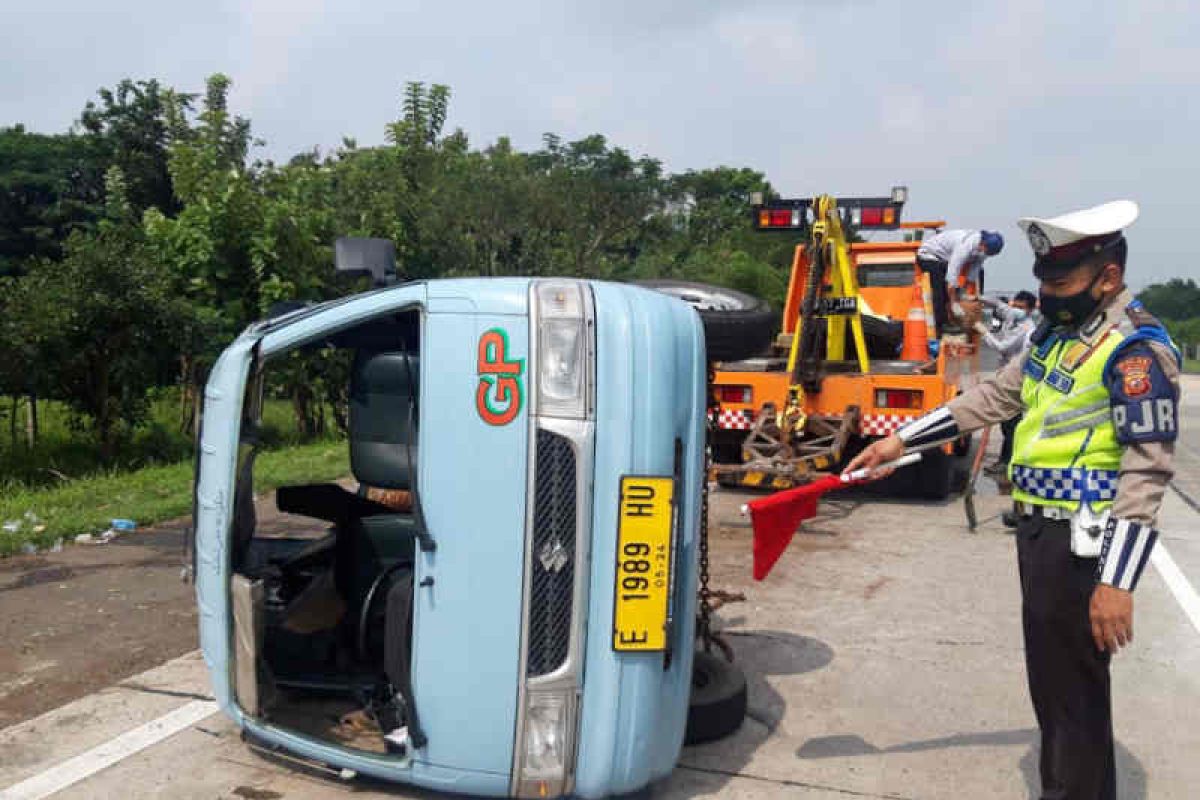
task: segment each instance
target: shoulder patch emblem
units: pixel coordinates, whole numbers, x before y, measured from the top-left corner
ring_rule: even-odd
[[[1152,356],[1129,356],[1120,360],[1115,365],[1115,369],[1122,375],[1122,390],[1129,397],[1139,397],[1148,394],[1152,387],[1150,372],[1153,360]]]

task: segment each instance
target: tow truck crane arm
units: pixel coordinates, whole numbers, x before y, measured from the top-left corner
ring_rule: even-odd
[[[812,198],[777,200],[755,206],[755,225],[758,230],[808,230],[808,240],[805,248],[809,261],[803,297],[789,352],[787,368],[790,379],[788,406],[800,405],[804,393],[820,393],[824,362],[844,360],[847,317],[854,341],[859,370],[864,374],[870,374],[870,363],[862,325],[862,305],[856,273],[850,256],[846,228],[895,230],[902,227],[900,216],[908,195],[905,187],[896,187],[888,198],[835,198],[826,194]],[[819,318],[826,318],[825,352],[821,354]],[[828,270],[830,284],[826,292],[825,275]]]
[[[805,392],[820,392],[821,366],[825,360],[843,360],[845,347],[845,326],[848,316],[860,369],[865,375],[871,371],[862,326],[858,281],[849,257],[847,242],[836,200],[828,195],[821,195],[813,200],[813,220],[807,245],[810,261],[800,319],[789,356],[788,369],[793,384],[799,384]],[[817,317],[823,313],[827,318],[825,359],[819,352]],[[831,279],[830,291],[825,294],[824,275],[828,267]]]

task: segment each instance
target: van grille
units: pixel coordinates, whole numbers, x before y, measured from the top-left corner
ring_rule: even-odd
[[[536,441],[536,478],[529,613],[527,675],[533,677],[549,674],[567,660],[570,640],[575,572],[576,530],[576,459],[570,441],[565,437],[539,429]]]

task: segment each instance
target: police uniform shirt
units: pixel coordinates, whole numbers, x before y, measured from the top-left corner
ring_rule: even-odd
[[[1163,342],[1134,336],[1119,346],[1105,375],[1118,442],[1123,446],[1108,538],[1127,535],[1130,528],[1145,528],[1151,536],[1162,497],[1173,474],[1172,460],[1177,429],[1177,405],[1179,394],[1179,365],[1175,352]],[[1024,411],[1021,395],[1025,364],[1030,352],[1029,348],[980,384],[897,432],[910,450],[953,438],[960,434],[998,423]],[[1104,335],[1115,324],[1121,324],[1129,315],[1128,307],[1138,307],[1127,288],[1103,304],[1078,334],[1087,343]],[[1114,579],[1114,585],[1133,588],[1137,574]],[[1104,580],[1112,570],[1111,563],[1100,579]]]
[[[1153,527],[1164,492],[1173,474],[1174,436],[1162,436],[1173,433],[1176,426],[1174,403],[1170,415],[1142,420],[1142,400],[1177,400],[1179,392],[1179,366],[1172,349],[1160,343],[1142,340],[1121,348],[1113,358],[1113,366],[1108,376],[1115,421],[1124,418],[1118,426],[1118,438],[1125,439],[1116,494],[1112,511],[1114,517]],[[968,431],[1001,421],[1023,411],[1021,393],[1027,351],[974,389],[950,401],[946,406],[960,430]],[[1084,327],[1104,332],[1116,315],[1125,315],[1125,308],[1134,300],[1128,290],[1123,290],[1098,312],[1103,318]],[[1120,371],[1130,360],[1152,358],[1150,362],[1134,361],[1136,374],[1128,382]],[[1134,415],[1128,412],[1131,405],[1135,407]]]

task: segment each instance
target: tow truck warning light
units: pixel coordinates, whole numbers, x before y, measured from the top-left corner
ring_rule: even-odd
[[[907,190],[897,186],[890,197],[864,198],[837,198],[835,202],[844,224],[859,229],[893,230],[901,227],[901,211],[907,199]],[[769,230],[795,231],[807,229],[812,222],[812,198],[799,199],[777,199],[765,204],[759,204],[754,207],[754,222],[757,230]]]
[[[852,224],[858,227],[871,227],[882,226],[889,227],[896,224],[895,208],[890,207],[880,207],[856,208],[851,210],[851,218]]]
[[[761,209],[758,216],[758,228],[776,228],[797,229],[805,227],[806,223],[805,214],[799,209]]]

